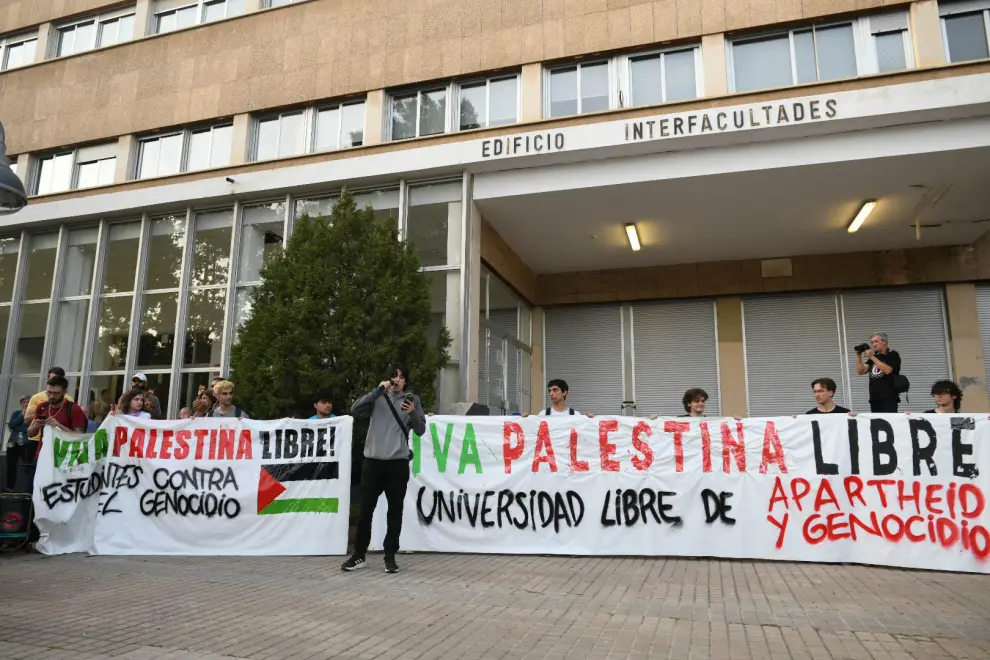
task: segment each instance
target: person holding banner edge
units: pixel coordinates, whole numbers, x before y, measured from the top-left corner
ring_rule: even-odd
[[[410,429],[421,435],[426,433],[426,418],[419,397],[411,392],[407,366],[398,361],[389,368],[390,378],[381,382],[374,390],[356,400],[350,409],[353,415],[370,414],[370,422],[365,442],[360,491],[360,511],[353,554],[340,566],[343,571],[356,571],[366,565],[366,555],[371,539],[373,515],[380,496],[384,491],[387,504],[387,529],[384,541],[384,564],[386,573],[397,573],[399,569],[395,557],[399,549],[404,499],[410,474],[409,462],[413,457],[407,440]]]

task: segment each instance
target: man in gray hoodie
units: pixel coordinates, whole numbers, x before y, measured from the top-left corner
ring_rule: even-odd
[[[395,556],[398,551],[402,520],[404,499],[410,474],[409,463],[411,456],[408,439],[410,428],[420,436],[426,432],[426,419],[419,397],[411,393],[407,367],[400,362],[390,366],[391,377],[369,393],[359,398],[352,406],[352,415],[370,414],[370,422],[365,443],[361,482],[361,500],[354,552],[340,567],[345,571],[352,571],[365,567],[365,557],[371,538],[373,515],[380,496],[384,491],[387,503],[387,531],[384,542],[384,562],[386,573],[398,573]]]

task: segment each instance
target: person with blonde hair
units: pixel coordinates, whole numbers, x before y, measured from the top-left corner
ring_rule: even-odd
[[[234,385],[231,381],[225,380],[221,380],[215,384],[213,390],[217,403],[208,416],[213,417],[242,418],[249,418],[248,414],[233,404],[233,396]]]

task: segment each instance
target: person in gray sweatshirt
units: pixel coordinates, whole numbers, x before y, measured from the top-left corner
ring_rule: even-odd
[[[356,400],[350,410],[354,416],[370,413],[370,422],[365,443],[360,490],[360,510],[353,555],[340,565],[343,571],[353,571],[366,566],[366,553],[371,539],[373,515],[380,496],[384,491],[387,504],[387,530],[384,543],[386,573],[398,573],[395,556],[398,551],[403,512],[403,504],[410,473],[409,462],[412,457],[408,439],[409,429],[422,436],[426,431],[426,418],[419,397],[411,392],[407,367],[401,363],[394,363],[389,370],[391,376],[372,391]]]

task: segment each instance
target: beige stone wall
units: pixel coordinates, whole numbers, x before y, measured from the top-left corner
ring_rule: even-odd
[[[165,35],[150,37],[81,55],[46,62],[0,74],[0,106],[12,153],[35,151],[182,124],[428,80],[520,66],[527,63],[674,40],[698,39],[701,35],[900,3],[885,0],[622,0],[457,0],[313,0]],[[95,0],[9,0],[6,4],[6,26],[40,21],[109,4]],[[27,9],[36,5],[47,5],[48,10]]]
[[[492,228],[490,224],[482,219],[481,226],[481,260],[496,273],[528,302],[532,304],[536,294],[536,277],[533,272],[504,240],[498,232]]]
[[[71,17],[80,14],[96,12],[106,8],[115,8],[129,4],[118,0],[3,0],[0,4],[0,35],[26,28],[33,27],[45,22]]]

